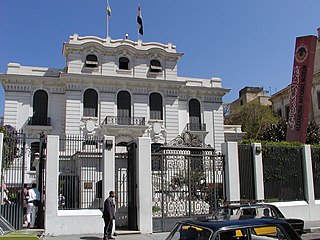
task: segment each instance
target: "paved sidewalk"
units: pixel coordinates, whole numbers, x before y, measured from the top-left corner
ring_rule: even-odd
[[[320,231],[320,221],[305,221],[305,224],[304,229],[307,231],[305,232],[312,233],[319,233]]]
[[[165,233],[143,234],[133,234],[119,235],[115,237],[115,240],[140,240],[165,240],[165,238],[170,234],[167,232]],[[85,234],[81,235],[77,235],[59,236],[54,237],[50,236],[47,236],[43,239],[48,240],[95,240],[99,240],[103,239],[103,234]]]

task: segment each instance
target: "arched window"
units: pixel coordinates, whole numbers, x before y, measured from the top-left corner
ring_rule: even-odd
[[[97,56],[93,54],[90,54],[86,56],[85,66],[90,68],[94,68],[98,66],[98,60]]]
[[[155,59],[154,59],[150,61],[150,72],[156,72],[154,73],[160,72],[162,71],[162,67],[160,61]]]
[[[200,106],[200,102],[196,99],[191,99],[189,102],[189,116],[190,130],[195,130],[193,131],[201,130],[201,119]]]
[[[118,124],[121,125],[130,125],[131,119],[131,97],[128,91],[120,91],[117,95],[117,114]]]
[[[50,122],[47,117],[48,99],[48,95],[46,91],[42,90],[38,90],[34,93],[33,100],[33,110],[32,125],[42,125],[46,126],[50,125]]]
[[[128,70],[129,70],[129,64],[130,62],[128,58],[124,57],[120,57],[119,60],[119,69]]]
[[[161,94],[157,93],[151,93],[149,97],[150,116],[150,119],[154,119],[163,120],[163,113],[162,98]]]
[[[98,115],[98,96],[97,92],[93,89],[88,89],[84,92],[83,115],[85,117],[97,117]]]

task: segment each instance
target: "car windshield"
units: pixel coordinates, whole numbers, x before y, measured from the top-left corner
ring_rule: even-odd
[[[208,229],[191,224],[182,223],[178,223],[180,224],[177,224],[173,231],[171,233],[166,240],[209,240],[212,233],[213,232],[209,229]]]
[[[212,218],[215,219],[227,219],[231,216],[234,215],[245,216],[266,217],[272,217],[276,218],[280,215],[272,209],[266,206],[242,206],[236,207],[232,206],[234,207],[225,207],[219,208],[212,214]]]
[[[4,235],[9,233],[13,231],[14,231],[14,229],[12,225],[2,216],[0,214],[0,235]]]

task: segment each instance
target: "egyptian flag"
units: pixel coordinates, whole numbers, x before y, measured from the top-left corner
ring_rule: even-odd
[[[143,25],[142,21],[141,12],[140,5],[138,5],[138,13],[137,17],[138,29],[139,34],[143,35]]]

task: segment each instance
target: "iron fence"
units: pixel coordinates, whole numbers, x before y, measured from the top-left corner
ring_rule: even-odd
[[[238,144],[239,167],[240,189],[240,200],[243,202],[249,202],[253,200],[255,200],[255,190],[254,192],[255,186],[254,179],[253,158],[253,153],[252,148],[250,144]]]
[[[58,208],[62,210],[77,209],[99,209],[103,208],[102,190],[103,168],[102,153],[102,139],[98,136],[85,137],[79,136],[60,137],[59,172],[59,186],[57,196],[59,203]]]
[[[320,147],[318,147],[312,146],[311,149],[312,165],[313,175],[314,189],[315,199],[318,200],[320,199]]]
[[[1,202],[0,213],[17,229],[21,229],[25,220],[26,206],[25,197],[23,193],[24,188],[31,187],[31,183],[36,183],[40,193],[41,193],[40,199],[41,201],[37,216],[37,226],[41,227],[43,224],[43,213],[42,208],[44,207],[43,199],[45,172],[44,165],[39,165],[45,161],[45,138],[41,135],[33,137],[27,136],[22,131],[18,131],[9,125],[4,126],[3,153],[1,172]]]
[[[303,177],[302,156],[302,146],[295,147],[289,146],[278,146],[264,145],[262,153],[263,155],[263,170],[264,178],[265,200],[274,202],[275,201],[288,201],[305,200]]]

